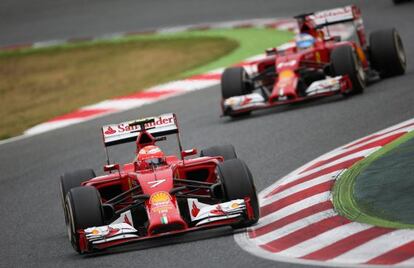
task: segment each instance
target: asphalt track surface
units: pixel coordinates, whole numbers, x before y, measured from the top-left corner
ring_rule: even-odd
[[[129,111],[112,115],[0,146],[0,229],[0,267],[38,266],[47,267],[99,267],[124,266],[161,267],[173,266],[180,267],[303,267],[295,264],[277,263],[255,257],[239,249],[228,229],[175,238],[168,242],[185,242],[172,245],[161,245],[157,242],[146,245],[151,247],[144,250],[129,250],[101,256],[80,257],[72,250],[65,233],[64,220],[58,193],[58,177],[62,172],[78,168],[91,167],[101,173],[104,156],[99,129],[101,125],[133,118],[167,112],[178,113],[184,146],[201,148],[216,144],[232,143],[236,146],[239,156],[248,163],[254,175],[258,190],[263,189],[293,170],[322,154],[351,141],[414,116],[414,31],[412,31],[414,2],[394,7],[389,0],[360,2],[368,30],[396,26],[404,41],[409,62],[407,75],[382,81],[367,88],[364,94],[345,99],[337,97],[254,113],[250,118],[234,121],[219,117],[219,87],[195,92]],[[188,1],[89,1],[42,1],[2,0],[0,4],[0,44],[5,44],[134,30],[182,24],[264,17],[288,16],[310,10],[345,5],[349,1],[311,1],[285,1]],[[133,151],[122,145],[112,153],[121,162],[130,161]]]

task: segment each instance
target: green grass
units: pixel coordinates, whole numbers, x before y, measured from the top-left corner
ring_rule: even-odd
[[[103,100],[130,94],[163,82],[179,78],[183,72],[211,61],[237,48],[238,42],[220,37],[189,37],[187,38],[172,38],[161,42],[157,40],[141,40],[125,42],[117,44],[106,44],[100,43],[93,46],[59,48],[19,54],[15,56],[0,57],[0,123],[2,127],[0,131],[0,137],[3,138],[17,134],[31,126],[46,121],[52,117],[71,112],[77,108]],[[188,53],[188,46],[200,51],[197,53]]]
[[[388,153],[398,146],[411,139],[414,138],[414,130],[404,135],[398,139],[386,145],[363,160],[354,165],[342,174],[336,182],[333,189],[333,202],[335,208],[339,214],[353,221],[389,228],[410,228],[410,229],[414,228],[414,224],[407,224],[385,219],[379,215],[374,215],[368,211],[356,201],[354,194],[354,188],[357,177],[362,172],[375,161]]]
[[[0,57],[11,57],[28,55],[41,52],[52,52],[63,51],[72,48],[84,48],[93,47],[97,45],[103,45],[127,43],[132,41],[149,40],[162,42],[177,38],[202,37],[224,38],[229,39],[238,43],[237,47],[229,53],[223,56],[217,58],[210,62],[183,72],[182,77],[203,73],[213,69],[225,67],[239,62],[249,57],[264,53],[265,49],[277,46],[292,39],[293,33],[285,31],[280,31],[272,29],[260,28],[241,28],[239,29],[218,29],[198,31],[191,31],[179,33],[174,33],[139,35],[133,35],[114,39],[90,41],[63,44],[55,46],[39,48],[30,48],[13,51],[0,51]],[[189,53],[194,51],[189,50]]]
[[[221,29],[206,31],[196,31],[184,33],[184,36],[195,36],[224,37],[238,42],[239,46],[230,53],[223,57],[219,58],[212,62],[184,73],[184,75],[190,75],[202,73],[214,69],[231,65],[239,62],[249,57],[264,53],[264,50],[268,48],[277,46],[292,39],[294,35],[290,32],[282,31],[277,31],[273,29],[265,29],[248,28],[244,29],[230,30]]]
[[[0,139],[8,138],[22,133],[25,129],[81,107],[107,99],[134,93],[152,86],[234,64],[252,56],[263,53],[266,48],[277,46],[291,39],[293,34],[270,29],[245,28],[247,29],[223,29],[149,35],[133,35],[115,39],[89,41],[63,44],[49,47],[24,49],[13,51],[0,51],[0,125]]]

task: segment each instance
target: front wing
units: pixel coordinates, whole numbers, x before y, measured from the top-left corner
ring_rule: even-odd
[[[352,84],[347,75],[343,76],[338,76],[313,82],[306,90],[306,96],[302,97],[299,96],[295,98],[291,99],[286,98],[286,96],[281,96],[278,100],[270,102],[264,98],[262,94],[256,92],[249,94],[237,96],[222,100],[222,108],[224,116],[228,115],[232,116],[256,110],[264,109],[291,103],[300,102],[308,99],[336,95],[334,94],[348,93],[352,88]]]
[[[188,199],[188,203],[191,220],[194,226],[186,229],[173,231],[152,235],[140,236],[138,231],[132,225],[128,213],[121,215],[121,217],[109,225],[93,227],[81,230],[78,230],[80,251],[82,253],[88,253],[109,248],[120,245],[128,244],[141,241],[169,236],[199,230],[213,228],[228,225],[235,224],[246,218],[252,219],[253,215],[253,211],[250,205],[250,200],[247,198],[234,200],[223,203],[211,205],[205,204],[200,202],[196,199]]]

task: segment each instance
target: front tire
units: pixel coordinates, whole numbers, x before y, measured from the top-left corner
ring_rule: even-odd
[[[65,208],[67,212],[68,217],[67,228],[70,241],[74,249],[78,252],[80,252],[79,241],[79,236],[76,231],[80,229],[85,229],[91,227],[104,225],[104,220],[102,207],[101,203],[101,199],[99,193],[97,189],[91,186],[82,186],[70,189],[66,196]]]
[[[222,98],[225,99],[236,96],[244,95],[248,94],[252,92],[252,86],[249,82],[249,76],[243,67],[231,67],[224,70],[221,79],[221,84]]]
[[[223,185],[224,194],[227,200],[227,201],[237,199],[243,199],[246,197],[250,198],[250,204],[252,208],[253,212],[253,218],[249,220],[247,218],[239,223],[232,226],[234,229],[247,227],[252,225],[256,223],[259,219],[260,215],[259,204],[257,195],[252,175],[248,167],[242,160],[238,159],[231,159],[221,163],[217,167],[217,172],[220,179]]]
[[[387,29],[383,30],[379,30],[371,33],[370,38],[370,58],[372,67],[379,72],[381,78],[392,77],[390,76],[400,75],[404,74],[406,69],[406,57],[405,52],[401,38],[397,31],[394,29]]]
[[[338,76],[341,75],[347,75],[351,81],[352,85],[352,93],[363,93],[366,86],[366,79],[362,64],[359,58],[354,51],[353,47],[346,45],[334,48],[331,54],[331,64],[333,71],[334,75]]]
[[[66,195],[70,189],[74,188],[75,187],[81,186],[81,183],[90,179],[96,177],[94,170],[90,169],[81,169],[83,170],[78,170],[71,172],[64,173],[60,178],[60,193],[62,205],[62,207],[65,213],[65,220],[67,224],[68,218],[65,209],[65,201]]]

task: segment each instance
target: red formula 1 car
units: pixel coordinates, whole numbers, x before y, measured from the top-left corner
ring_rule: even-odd
[[[235,67],[227,68],[223,73],[221,82],[223,115],[232,116],[245,115],[254,110],[267,108],[279,105],[302,101],[306,99],[333,95],[338,94],[362,93],[367,82],[381,78],[403,74],[406,68],[406,57],[401,39],[396,29],[381,30],[371,33],[367,43],[360,10],[355,6],[347,6],[347,7],[296,16],[299,32],[294,41],[266,51],[266,58],[258,62],[256,74],[249,75],[243,67]],[[356,34],[355,41],[342,41],[340,36],[331,36],[329,29],[331,25],[340,24],[352,24]]]
[[[96,177],[93,170],[82,170],[66,173],[61,176],[61,192],[69,238],[74,249],[80,253],[92,252],[119,245],[196,230],[228,225],[234,228],[241,228],[249,226],[257,222],[259,217],[259,205],[251,172],[245,163],[237,157],[233,146],[229,145],[211,147],[200,152],[200,157],[185,159],[186,157],[197,154],[196,149],[182,150],[176,117],[173,113],[159,116],[104,126],[102,130],[105,147],[126,142],[135,141],[137,154],[133,161],[122,166],[118,164],[110,164],[109,157],[104,169],[108,174]],[[167,155],[155,144],[166,139],[165,135],[177,134],[180,158],[174,155]]]

